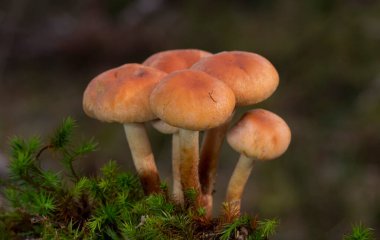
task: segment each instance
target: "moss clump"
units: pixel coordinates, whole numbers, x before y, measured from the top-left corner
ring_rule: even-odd
[[[88,153],[95,151],[97,145],[92,139],[76,144],[72,142],[71,137],[76,124],[71,118],[67,118],[45,144],[38,138],[34,137],[26,140],[16,137],[11,140],[11,157],[9,167],[10,174],[9,179],[1,181],[1,192],[6,201],[7,205],[0,209],[0,239],[88,239],[163,239],[214,239],[227,240],[232,239],[265,240],[274,234],[279,222],[274,219],[261,220],[248,216],[239,216],[234,208],[227,203],[223,204],[223,214],[220,218],[209,219],[205,217],[205,209],[184,208],[176,205],[169,195],[166,184],[162,184],[163,193],[145,196],[138,178],[133,174],[120,171],[115,162],[111,161],[102,167],[100,176],[94,177],[81,176],[75,170],[73,163]],[[61,172],[54,172],[41,168],[39,159],[45,151],[52,151],[55,159],[61,162],[65,170]],[[351,234],[344,236],[344,240],[373,240],[373,230],[356,224],[353,229]],[[191,191],[186,192],[189,199],[195,199],[195,194]]]
[[[374,230],[370,228],[366,227],[361,224],[356,224],[358,225],[353,225],[352,230],[353,231],[349,234],[344,236],[343,240],[373,240],[375,239],[374,234]]]
[[[101,168],[101,174],[96,177],[79,176],[72,164],[88,153],[96,150],[97,145],[92,139],[77,144],[73,143],[71,137],[76,125],[73,119],[67,117],[46,144],[35,137],[26,140],[16,137],[11,140],[11,157],[9,167],[10,177],[1,183],[1,191],[8,204],[0,212],[0,239],[29,239],[33,238],[50,239],[267,239],[274,231],[276,225],[268,221],[259,221],[248,216],[226,218],[226,217],[208,220],[204,217],[205,209],[183,208],[175,204],[167,193],[167,186],[162,184],[163,194],[145,196],[138,178],[133,174],[119,171],[118,167],[115,162],[111,161]],[[55,152],[51,156],[62,163],[65,171],[57,172],[41,169],[39,158],[47,151]]]

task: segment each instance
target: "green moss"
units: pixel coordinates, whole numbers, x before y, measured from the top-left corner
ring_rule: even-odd
[[[375,239],[374,234],[374,230],[366,227],[361,224],[357,224],[352,227],[352,232],[349,234],[344,236],[343,240],[373,240]]]
[[[23,139],[18,137],[11,139],[11,160],[9,166],[10,178],[1,182],[2,187],[1,191],[9,206],[0,210],[0,239],[25,239],[29,238],[52,239],[191,239],[241,239],[262,240],[267,239],[274,234],[278,224],[278,220],[258,220],[249,216],[237,217],[225,203],[225,213],[223,217],[209,220],[205,218],[205,208],[183,208],[175,204],[168,196],[168,188],[166,184],[162,184],[163,194],[144,196],[143,190],[137,177],[133,174],[120,171],[115,161],[110,161],[101,168],[100,175],[95,177],[78,176],[72,164],[89,152],[95,151],[97,145],[92,139],[76,144],[72,142],[71,137],[76,125],[74,120],[67,118],[56,131],[54,135],[45,144],[38,138]],[[46,151],[53,151],[52,156],[61,162],[65,170],[58,173],[40,168],[39,158]],[[351,237],[347,235],[346,240],[356,239],[369,240],[371,231],[356,227]],[[195,197],[194,192],[190,190],[184,193],[189,201],[194,201]]]

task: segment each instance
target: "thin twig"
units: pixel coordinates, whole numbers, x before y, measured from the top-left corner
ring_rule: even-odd
[[[76,181],[79,181],[80,179],[76,173],[73,166],[73,160],[74,158],[79,156],[79,154],[73,154],[73,155],[68,152],[67,149],[63,149],[64,154],[68,155],[69,157],[68,161],[69,167],[69,169],[71,173],[72,177],[74,177]]]
[[[47,145],[40,149],[36,156],[36,159],[38,162],[39,158],[44,151],[53,147],[53,146],[54,145],[51,144]]]

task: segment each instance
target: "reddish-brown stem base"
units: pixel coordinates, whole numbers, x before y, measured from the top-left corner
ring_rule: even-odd
[[[143,188],[146,195],[154,193],[158,193],[162,192],[160,186],[160,179],[153,155],[148,137],[143,123],[124,123],[124,128],[128,142],[131,152],[134,164],[139,177]]]
[[[217,168],[219,160],[220,150],[222,145],[232,117],[222,125],[215,128],[211,129],[205,132],[203,139],[201,150],[199,166],[199,177],[201,186],[202,194],[202,205],[204,205],[206,209],[206,217],[210,218],[212,217],[213,199],[213,195],[214,187],[216,176]]]

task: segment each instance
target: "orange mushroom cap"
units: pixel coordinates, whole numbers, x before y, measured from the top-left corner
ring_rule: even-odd
[[[269,111],[261,109],[257,109],[246,112],[235,126],[227,133],[227,140],[230,146],[235,150],[248,157],[257,159],[258,160],[270,160],[278,157],[286,151],[291,141],[291,132],[285,121],[277,115]]]
[[[277,88],[279,81],[279,75],[274,67],[266,58],[254,53],[239,51],[232,51],[228,52],[222,52],[202,59],[191,67],[191,69],[196,70],[203,71],[208,74],[225,82],[235,93],[237,105],[241,106],[254,104],[262,101],[269,97]]]
[[[202,58],[213,55],[210,53],[202,50],[194,49],[179,49],[177,50],[172,50],[164,51],[154,54],[148,58],[143,62],[143,65],[153,67],[168,73],[189,68],[195,63],[199,61]]]
[[[212,128],[220,125],[228,119],[235,107],[235,97],[231,89],[221,81],[212,77],[201,71],[185,70],[181,70],[172,73],[166,76],[155,88],[150,96],[150,100],[152,111],[162,120],[173,126],[191,130],[200,130]]]
[[[154,114],[150,109],[149,98],[151,92],[157,83],[167,74],[159,70],[139,64],[125,64],[123,66],[109,70],[95,77],[88,85],[84,93],[83,102],[83,107],[86,114],[101,121],[125,123],[132,122],[144,122],[156,118]]]

